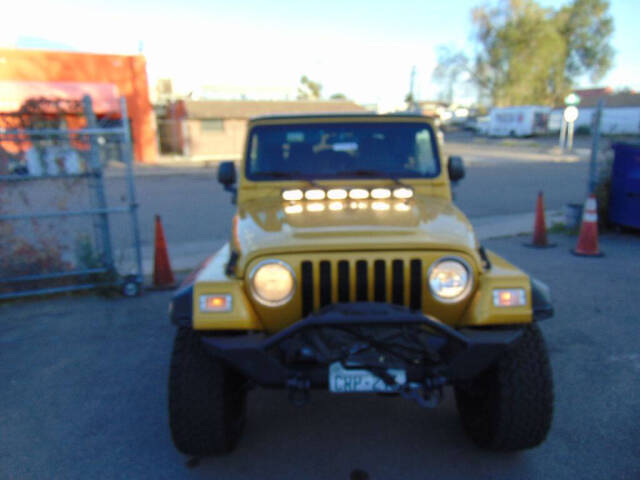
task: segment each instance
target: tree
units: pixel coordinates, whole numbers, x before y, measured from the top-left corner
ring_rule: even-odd
[[[554,19],[567,44],[566,55],[566,73],[571,76],[589,75],[593,82],[599,81],[612,66],[615,53],[609,42],[614,29],[613,20],[608,11],[609,7],[609,2],[605,0],[575,0],[569,5],[564,7],[558,11]]]
[[[439,99],[450,104],[454,102],[454,89],[463,74],[467,71],[469,61],[467,56],[462,51],[456,51],[451,47],[442,45],[437,48],[438,64],[433,73],[434,80],[443,85],[443,89],[439,95]]]
[[[464,74],[477,89],[481,97],[491,100],[492,105],[545,104],[559,103],[571,89],[578,77],[587,75],[595,82],[606,73],[612,65],[613,51],[609,43],[613,29],[613,23],[608,11],[609,5],[607,0],[575,0],[558,10],[542,7],[534,0],[509,0],[492,7],[477,7],[472,10],[473,35],[475,40],[475,52],[471,58],[465,52],[443,47],[439,48],[438,65],[434,71],[434,79],[444,85],[445,97],[452,95],[454,86]]]
[[[335,93],[328,97],[332,100],[340,100],[344,101],[348,100],[345,94],[341,93]]]
[[[321,98],[322,85],[309,79],[305,74],[301,78],[297,96],[298,100],[317,100]]]

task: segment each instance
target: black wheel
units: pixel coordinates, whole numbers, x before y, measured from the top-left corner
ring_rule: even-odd
[[[456,386],[455,392],[458,410],[464,427],[475,443],[481,447],[493,450],[510,451],[532,448],[544,441],[550,428],[553,411],[553,390],[552,375],[546,347],[541,333],[536,325],[530,325],[518,341],[497,361],[495,365],[468,384]]]
[[[169,420],[172,437],[176,448],[184,454],[198,456],[227,453],[234,449],[242,433],[246,416],[246,380],[241,376],[205,353],[197,333],[187,328],[180,328],[177,333],[172,354],[169,384]]]

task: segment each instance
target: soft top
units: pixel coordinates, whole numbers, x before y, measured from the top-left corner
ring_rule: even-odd
[[[432,117],[416,113],[406,112],[400,112],[396,113],[381,114],[373,113],[333,113],[311,114],[288,114],[264,115],[252,117],[251,121],[285,120],[300,121],[308,120],[329,119],[333,120],[338,119],[352,120],[367,119],[372,119],[381,120],[399,118],[405,119],[426,120],[432,120]]]

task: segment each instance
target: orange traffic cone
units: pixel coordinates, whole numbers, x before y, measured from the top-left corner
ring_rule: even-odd
[[[154,261],[153,282],[153,287],[173,287],[175,283],[174,277],[172,272],[168,255],[166,243],[160,216],[156,214],[155,219]]]
[[[595,196],[591,193],[585,202],[582,222],[576,247],[572,251],[574,255],[597,257],[603,256],[603,253],[599,250],[598,241],[598,231],[597,202]]]
[[[555,243],[549,243],[547,237],[547,236],[543,197],[543,193],[541,190],[538,194],[536,206],[536,214],[534,224],[534,230],[532,240],[532,242],[524,245],[539,248],[555,247]]]

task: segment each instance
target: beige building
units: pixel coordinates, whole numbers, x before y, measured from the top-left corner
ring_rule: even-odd
[[[366,108],[349,101],[283,101],[205,100],[201,101],[181,100],[170,104],[157,116],[160,151],[165,154],[177,154],[204,160],[235,160],[241,157],[249,118],[267,115],[339,113],[352,113],[367,112]]]

